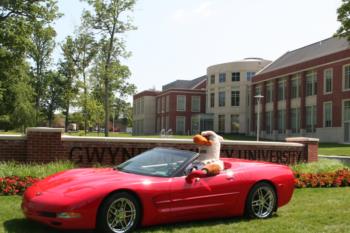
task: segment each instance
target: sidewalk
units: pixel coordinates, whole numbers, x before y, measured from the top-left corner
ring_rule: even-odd
[[[342,161],[340,162],[350,163],[350,156],[346,156],[332,155],[318,155],[319,159],[332,159]]]

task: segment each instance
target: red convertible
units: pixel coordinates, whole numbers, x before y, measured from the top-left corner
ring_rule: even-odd
[[[23,198],[22,209],[27,218],[61,229],[98,229],[98,232],[113,233],[120,233],[129,232],[140,226],[145,226],[183,221],[246,215],[247,217],[264,219],[269,217],[280,207],[288,203],[292,196],[294,188],[294,180],[292,172],[287,166],[270,163],[235,159],[223,159],[225,169],[215,176],[205,176],[194,175],[190,168],[199,153],[167,148],[156,148],[145,152],[125,162],[114,168],[91,168],[75,169],[61,172],[48,177],[27,189]]]

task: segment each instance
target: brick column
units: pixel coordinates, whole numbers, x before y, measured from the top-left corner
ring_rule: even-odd
[[[286,86],[286,135],[289,135],[291,132],[291,83],[292,75],[290,75],[287,77]]]
[[[300,92],[301,90],[300,97],[300,133],[302,134],[306,132],[306,106],[305,108],[306,100],[306,72],[302,72],[301,74],[300,85]]]
[[[305,145],[305,149],[307,153],[307,162],[313,162],[318,161],[318,149],[319,139],[315,138],[298,137],[295,137],[291,138],[286,138],[286,141],[289,142],[293,142],[300,143]]]
[[[62,158],[63,148],[61,140],[61,135],[64,131],[64,129],[38,127],[36,128],[27,128],[27,134],[26,132],[27,138],[26,147],[27,161],[41,163],[45,163],[53,161]]]

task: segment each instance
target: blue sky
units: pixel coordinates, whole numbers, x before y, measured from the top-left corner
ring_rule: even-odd
[[[138,91],[154,88],[161,90],[161,86],[177,79],[192,79],[206,74],[206,68],[211,65],[238,60],[248,57],[259,57],[274,60],[286,52],[332,36],[339,26],[336,17],[336,9],[341,5],[341,0],[202,0],[138,0],[134,11],[131,15],[134,19],[134,24],[139,28],[135,31],[129,32],[125,36],[127,49],[132,52],[132,56],[123,62],[132,70],[131,82],[136,84]],[[80,23],[81,12],[86,5],[78,0],[59,0],[59,7],[64,16],[54,25],[58,34],[56,42],[61,42],[66,36],[72,34],[74,30]],[[61,56],[57,49],[54,54],[55,61]]]

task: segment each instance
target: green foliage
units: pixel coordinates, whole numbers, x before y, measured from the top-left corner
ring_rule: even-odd
[[[0,162],[0,177],[13,176],[18,176],[22,177],[29,176],[34,177],[43,178],[49,175],[65,170],[75,168],[75,166],[72,162],[68,161],[59,161],[53,162],[46,164],[34,164],[36,163],[25,164],[12,161],[9,162]]]
[[[100,49],[98,55],[96,64],[100,79],[98,88],[103,90],[103,97],[105,120],[105,136],[108,136],[108,127],[110,116],[110,101],[112,93],[115,92],[123,93],[123,86],[130,86],[126,80],[130,73],[128,68],[120,64],[120,58],[129,56],[129,53],[125,49],[125,45],[121,35],[126,32],[135,28],[132,24],[130,19],[127,14],[132,11],[135,4],[135,0],[86,0],[86,2],[91,5],[94,11],[85,11],[83,17],[86,26],[92,29],[100,35],[99,45]]]
[[[34,89],[28,87],[25,91],[25,86],[30,84],[29,79],[30,75],[29,64],[26,59],[29,57],[29,52],[34,46],[33,38],[40,29],[40,25],[43,26],[45,22],[51,22],[59,16],[56,1],[52,0],[2,0],[0,3],[0,90],[0,116],[10,116],[11,124],[17,127],[23,127],[31,124],[33,114],[32,110],[34,99]]]
[[[340,23],[341,24],[335,35],[338,36],[348,38],[346,39],[350,40],[350,0],[342,0],[342,4],[337,10],[337,15],[338,13],[337,19]]]
[[[291,166],[292,170],[299,173],[311,173],[315,174],[320,173],[334,172],[338,170],[340,170],[349,166],[337,160],[325,159],[320,159],[319,161],[310,163],[303,163]]]

